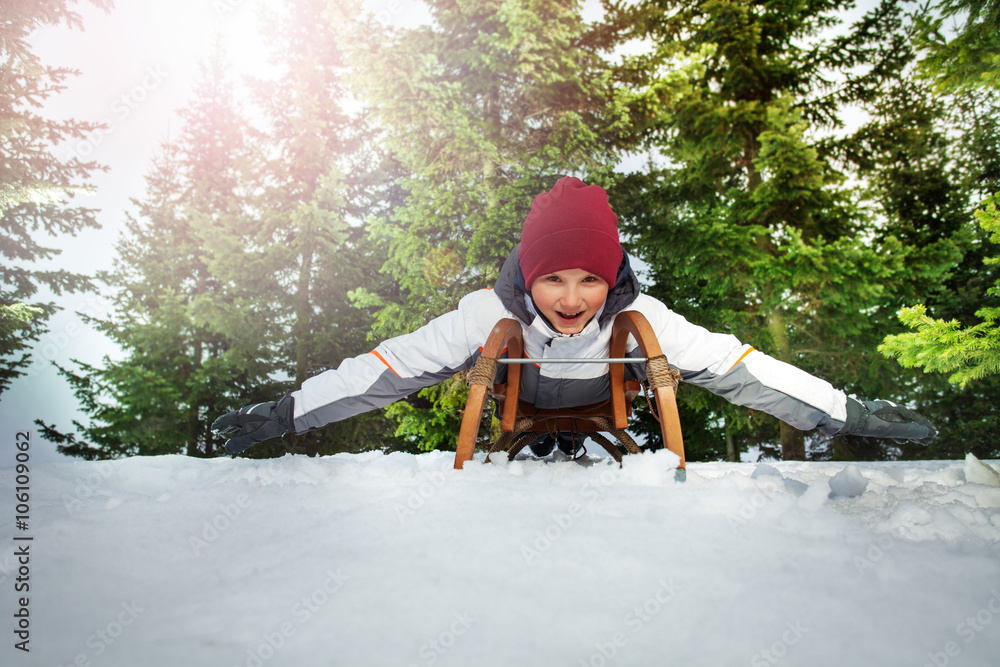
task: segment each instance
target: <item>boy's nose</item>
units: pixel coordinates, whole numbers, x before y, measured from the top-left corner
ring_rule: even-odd
[[[578,290],[572,287],[568,287],[561,300],[564,306],[579,306],[582,302],[581,294]]]

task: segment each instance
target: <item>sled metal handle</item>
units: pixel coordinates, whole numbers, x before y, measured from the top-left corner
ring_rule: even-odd
[[[549,363],[599,363],[604,364],[627,363],[645,363],[648,359],[640,357],[641,358],[541,358],[537,359],[527,358],[505,358],[497,360],[499,364],[526,364]]]

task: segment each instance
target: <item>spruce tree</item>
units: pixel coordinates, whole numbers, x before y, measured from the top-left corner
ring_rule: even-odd
[[[252,79],[249,93],[260,116],[254,131],[264,159],[247,175],[247,187],[254,192],[251,216],[217,228],[204,240],[212,270],[229,284],[239,297],[231,308],[254,314],[248,329],[271,346],[274,373],[290,380],[282,386],[293,390],[308,378],[339,364],[342,359],[370,351],[371,314],[352,305],[347,293],[364,286],[379,294],[384,291],[378,267],[383,260],[365,234],[366,218],[386,208],[381,197],[392,197],[382,154],[368,125],[366,108],[353,102],[345,82],[348,69],[341,49],[354,38],[328,12],[325,0],[289,0],[261,18],[266,26],[274,75]],[[375,413],[250,451],[251,456],[281,455],[287,449],[312,454],[382,448],[392,436],[382,413]]]
[[[1000,379],[995,372],[996,292],[1000,279],[1000,264],[994,258],[997,226],[993,193],[1000,192],[1000,91],[997,81],[996,35],[999,28],[997,8],[989,3],[942,2],[930,5],[918,17],[918,44],[921,50],[920,76],[935,86],[950,111],[952,134],[961,137],[952,152],[964,178],[965,206],[962,217],[968,237],[962,260],[940,294],[913,294],[900,311],[900,319],[911,332],[887,336],[880,350],[908,367],[925,369],[919,380],[923,392],[933,399],[934,409],[928,413],[940,426],[940,436],[923,455],[938,458],[961,456],[968,451],[985,458],[997,456],[996,432],[1000,424]],[[964,10],[969,10],[956,34],[949,40],[942,31],[943,21],[953,19]],[[969,208],[979,208],[970,215]]]
[[[922,64],[924,74],[935,82],[939,90],[951,91],[973,87],[1000,88],[1000,4],[994,0],[940,0],[923,7],[918,20],[918,43],[924,53]],[[955,22],[961,22],[956,34],[950,35]]]
[[[90,459],[139,454],[183,453],[192,456],[215,456],[216,440],[209,431],[211,420],[237,398],[266,390],[271,366],[263,352],[269,342],[253,338],[252,331],[229,320],[227,328],[219,327],[205,315],[206,303],[217,309],[230,287],[210,273],[202,236],[210,228],[231,226],[247,212],[240,176],[250,161],[243,134],[246,123],[235,104],[228,66],[219,48],[204,66],[190,105],[180,113],[185,123],[177,141],[164,144],[146,179],[147,196],[134,202],[138,214],[127,216],[125,231],[117,244],[113,269],[98,276],[112,293],[113,311],[107,318],[90,318],[90,322],[123,350],[124,359],[104,358],[102,368],[78,363],[78,370],[61,369],[91,420],[88,425],[76,424],[78,436],[59,432],[56,426],[41,424],[43,436],[58,443],[61,452]],[[226,311],[234,317],[244,316],[236,308]]]
[[[31,363],[30,346],[47,331],[46,322],[59,309],[49,296],[94,289],[89,277],[46,265],[62,251],[47,244],[43,237],[73,236],[86,229],[99,227],[94,210],[74,202],[77,195],[90,191],[89,177],[104,167],[73,155],[61,157],[61,143],[81,139],[99,128],[99,124],[46,118],[38,113],[45,101],[65,88],[66,80],[80,73],[74,69],[45,65],[31,49],[28,38],[37,28],[47,25],[61,25],[82,30],[81,19],[66,0],[47,0],[35,2],[5,3],[0,11],[0,191],[0,325],[0,396]],[[108,10],[112,6],[110,0],[90,0],[95,6]]]
[[[912,59],[896,3],[884,2],[836,38],[822,36],[840,23],[838,14],[853,4],[834,0],[700,3],[680,0],[613,6],[610,24],[626,37],[652,40],[652,51],[625,60],[618,77],[624,84],[618,98],[632,118],[631,146],[655,155],[651,168],[623,179],[615,197],[626,204],[623,223],[636,252],[650,265],[651,293],[694,321],[715,330],[728,331],[776,357],[846,387],[864,365],[858,361],[874,351],[870,311],[882,306],[894,282],[907,275],[907,258],[920,256],[916,245],[890,232],[871,242],[880,220],[870,203],[858,198],[850,179],[860,176],[831,149],[829,137],[842,129],[840,118],[847,106],[875,99]],[[723,424],[729,438],[763,430],[748,419],[746,412],[698,392],[682,392],[688,413],[702,413],[708,423]],[[780,423],[781,458],[796,459],[805,457],[803,433]],[[940,273],[955,257],[942,251],[925,270]],[[765,453],[779,453],[766,442],[756,442]]]
[[[372,222],[371,236],[385,247],[388,257],[381,270],[400,285],[398,300],[359,290],[354,294],[359,304],[376,309],[375,339],[406,332],[455,307],[459,299],[470,291],[491,286],[519,235],[520,226],[535,195],[551,187],[560,176],[572,174],[600,182],[612,159],[606,68],[590,43],[589,27],[581,20],[580,3],[546,0],[472,3],[430,0],[430,24],[394,30],[362,18],[351,53],[359,71],[355,87],[374,110],[374,119],[385,133],[384,145],[399,165],[403,200]],[[464,381],[458,376],[388,409],[401,423],[398,433],[424,448],[453,447],[465,394]]]
[[[987,293],[986,303],[977,313],[983,322],[964,329],[957,320],[946,321],[928,316],[926,306],[920,305],[902,309],[899,315],[901,322],[915,331],[887,337],[881,349],[885,354],[898,358],[903,366],[924,368],[928,372],[950,373],[949,381],[964,387],[970,383],[988,376],[1000,373],[1000,308],[988,297],[1000,297],[1000,280]],[[984,208],[976,212],[976,217],[984,231],[989,234],[993,243],[1000,244],[1000,220],[995,201],[991,199],[984,203]],[[986,259],[988,265],[1000,264],[1000,257],[996,256]]]

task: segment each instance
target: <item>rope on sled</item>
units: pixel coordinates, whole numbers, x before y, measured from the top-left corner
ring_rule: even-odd
[[[651,389],[655,389],[668,386],[676,391],[681,379],[681,375],[678,369],[671,369],[669,364],[665,355],[648,358],[646,365],[647,380]]]
[[[497,359],[481,355],[476,362],[472,369],[468,371],[466,378],[468,386],[477,385],[483,385],[489,388],[493,386],[494,380],[496,376],[498,365]]]
[[[661,355],[649,358],[646,364],[647,381],[649,388],[654,390],[661,387],[670,387],[676,393],[681,377],[679,370],[670,368],[666,355]],[[660,417],[655,408],[655,404],[650,397],[645,383],[642,386],[646,401],[652,415],[656,421],[660,423]]]
[[[593,417],[589,420],[597,425],[601,430],[609,433],[619,440],[629,454],[640,454],[641,450],[632,438],[625,430],[615,428],[613,420],[607,417]],[[605,438],[597,433],[588,433],[589,436],[607,449],[612,454],[611,443]],[[620,453],[618,460],[620,464]],[[600,441],[608,443],[606,445]]]
[[[501,451],[507,450],[513,440],[533,427],[535,423],[535,419],[528,417],[523,417],[516,420],[515,424],[512,431],[503,433],[490,447],[486,460],[489,461],[489,455]],[[517,451],[523,448],[528,442],[519,443],[520,446]]]

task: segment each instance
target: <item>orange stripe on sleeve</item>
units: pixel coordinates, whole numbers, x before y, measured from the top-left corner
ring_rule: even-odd
[[[741,362],[752,352],[756,350],[751,346],[733,365],[727,372],[727,373],[731,371]]]
[[[392,367],[376,350],[371,350],[371,354],[375,355],[376,357],[399,377],[399,374]]]

